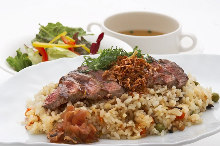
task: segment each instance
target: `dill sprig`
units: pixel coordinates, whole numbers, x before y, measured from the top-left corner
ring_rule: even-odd
[[[121,56],[128,56],[128,57],[132,55],[135,51],[137,52],[136,56],[139,58],[144,58],[143,53],[142,55],[141,50],[136,47],[134,48],[133,52],[127,52],[123,49],[122,48],[118,48],[116,47],[115,49],[111,48],[107,49],[104,49],[101,53],[99,57],[95,58],[93,58],[89,56],[84,56],[84,60],[85,59],[82,65],[87,66],[88,66],[89,70],[105,70],[109,69],[112,65],[114,65],[117,60],[118,57]]]

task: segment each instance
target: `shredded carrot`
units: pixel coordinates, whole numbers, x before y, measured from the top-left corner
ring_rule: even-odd
[[[27,116],[27,111],[28,113],[31,109],[32,108],[27,108],[27,110],[25,112],[25,116]]]
[[[66,44],[71,45],[75,45],[76,44],[75,41],[71,40],[70,40],[65,36],[61,36],[62,41]]]
[[[99,117],[99,120],[101,124],[104,122],[103,118],[101,117]]]
[[[146,136],[147,131],[146,128],[143,128],[141,132],[140,133],[141,136]]]
[[[31,122],[27,125],[29,126],[33,124],[35,122]]]
[[[176,116],[176,120],[179,120],[184,119],[185,115],[185,113],[183,111],[181,116]]]

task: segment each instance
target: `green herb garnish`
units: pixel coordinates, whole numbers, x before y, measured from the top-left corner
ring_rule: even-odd
[[[113,48],[105,49],[103,50],[98,58],[92,58],[89,56],[84,56],[85,61],[84,61],[82,65],[88,66],[89,70],[104,70],[108,69],[116,62],[118,57],[121,56],[130,56],[136,51],[138,52],[137,55],[138,58],[144,58],[143,55],[142,53],[141,55],[141,50],[140,50],[136,47],[135,47],[133,52],[127,52],[121,48],[111,49]]]
[[[150,30],[148,30],[148,33],[152,33],[152,31]]]
[[[32,65],[32,63],[30,59],[28,57],[27,53],[23,53],[22,55],[22,53],[19,48],[16,52],[17,52],[17,54],[14,58],[10,56],[6,59],[6,60],[11,67],[16,71],[18,72],[19,71],[27,67]]]
[[[128,52],[126,56],[131,56],[135,51],[139,52],[135,55],[139,58],[143,58],[142,57],[144,58],[144,55],[143,57],[144,54],[143,55],[140,49],[138,49],[138,46],[134,46],[136,47],[133,49],[133,52]]]
[[[117,48],[115,49],[109,48],[111,49],[104,49],[98,58],[92,58],[89,56],[84,56],[85,61],[84,61],[83,65],[84,65],[88,66],[90,70],[103,70],[107,69],[117,60],[118,56],[124,56],[128,53],[126,51],[120,48],[118,50]]]
[[[155,61],[155,59],[151,56],[147,54],[147,56],[145,58],[147,62],[147,63],[151,63]]]
[[[77,32],[78,32],[78,36],[81,36],[86,35],[86,31],[85,31],[81,28],[73,28],[64,26],[60,23],[59,22],[55,23],[48,23],[47,26],[44,26],[39,24],[40,26],[39,30],[40,30],[38,34],[36,34],[36,38],[32,40],[32,42],[35,41],[48,43],[50,41],[55,37],[61,33],[65,31],[67,32],[67,36],[73,37],[72,36]]]

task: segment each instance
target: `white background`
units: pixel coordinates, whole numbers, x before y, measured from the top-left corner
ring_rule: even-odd
[[[13,43],[13,41],[22,36],[33,34],[38,32],[38,24],[40,23],[45,25],[49,22],[55,22],[59,21],[65,25],[76,27],[80,26],[85,29],[88,23],[93,22],[101,22],[108,16],[119,12],[132,11],[148,11],[157,12],[169,15],[179,20],[183,27],[183,31],[192,33],[197,36],[199,49],[203,50],[203,53],[212,54],[220,54],[220,0],[107,0],[55,0],[0,0],[0,45],[3,42]],[[214,135],[194,143],[187,145],[190,146],[205,146],[209,145],[216,146],[220,146],[220,134]],[[0,84],[12,76],[0,69]],[[0,53],[4,52],[7,48],[3,48],[0,46]]]

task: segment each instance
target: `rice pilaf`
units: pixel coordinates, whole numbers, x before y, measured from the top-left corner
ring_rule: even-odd
[[[206,111],[206,107],[213,104],[212,97],[212,92],[211,88],[204,89],[201,85],[195,85],[195,79],[190,75],[188,75],[189,79],[186,85],[181,89],[176,89],[175,87],[169,88],[166,86],[162,86],[158,85],[148,89],[150,93],[144,94],[135,93],[132,95],[124,94],[120,97],[101,101],[89,105],[79,101],[73,105],[77,109],[82,109],[87,110],[90,114],[88,119],[96,128],[101,138],[116,139],[136,139],[150,135],[163,135],[168,132],[174,132],[178,130],[182,131],[186,126],[190,126],[194,124],[200,124],[202,121],[201,116],[202,112]],[[40,92],[35,95],[34,100],[27,102],[27,110],[25,114],[26,118],[25,120],[26,128],[31,134],[49,133],[57,122],[62,120],[60,116],[64,111],[58,110],[53,111],[43,108],[42,106],[46,97],[58,86],[52,83],[42,88]],[[70,102],[66,105],[72,105]]]
[[[85,57],[85,62],[78,68],[61,77],[58,84],[50,84],[46,86],[36,95],[34,100],[28,102],[27,107],[25,124],[27,130],[34,134],[45,133],[50,142],[59,143],[72,143],[70,144],[96,142],[99,138],[106,139],[137,139],[151,135],[163,135],[167,133],[172,133],[176,131],[182,131],[188,126],[202,123],[201,115],[208,109],[213,107],[213,104],[219,100],[219,94],[213,93],[211,88],[203,88],[191,75],[187,75],[182,68],[175,63],[166,59],[155,59],[148,55],[144,57],[140,50],[135,49],[133,52],[126,52],[122,49],[105,49],[98,58]]]

